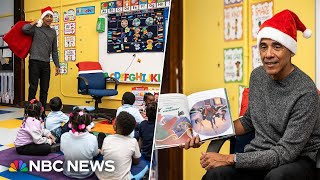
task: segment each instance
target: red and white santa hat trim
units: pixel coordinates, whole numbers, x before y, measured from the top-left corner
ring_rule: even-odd
[[[289,10],[285,10],[280,12],[275,15],[270,19],[266,21],[260,26],[260,30],[258,31],[257,40],[258,48],[262,38],[269,38],[280,43],[289,49],[292,53],[296,54],[297,48],[297,30],[303,32],[303,37],[308,38],[310,38],[312,34],[311,30],[306,28],[304,24],[303,24],[295,13]]]
[[[75,65],[78,67],[78,72],[79,70],[78,74],[82,74],[97,73],[103,73],[102,67],[101,66],[99,62],[85,61],[84,62],[80,62]]]
[[[53,11],[51,7],[49,6],[47,7],[46,7],[42,9],[41,10],[41,17],[38,21],[37,23],[37,27],[41,27],[43,23],[43,19],[46,15],[51,14],[53,17]]]

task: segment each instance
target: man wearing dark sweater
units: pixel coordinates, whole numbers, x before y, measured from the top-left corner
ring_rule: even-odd
[[[53,19],[53,12],[50,6],[45,8],[41,10],[42,14],[40,20],[35,21],[25,25],[22,29],[24,33],[33,37],[32,44],[29,53],[30,53],[29,62],[29,91],[28,100],[34,99],[37,91],[39,81],[40,79],[40,101],[45,109],[46,105],[50,80],[50,55],[52,52],[52,58],[56,67],[55,72],[56,77],[59,73],[59,63],[57,45],[57,38],[56,31],[50,27]],[[44,118],[46,114],[42,114],[42,118]]]
[[[227,155],[215,153],[203,153],[200,159],[201,166],[208,171],[202,178],[206,180],[239,179],[260,179],[281,180],[288,179],[292,180],[311,179],[315,179],[315,164],[316,154],[320,147],[320,104],[316,86],[310,77],[303,72],[297,67],[291,63],[291,58],[296,52],[296,31],[299,30],[303,32],[303,36],[307,38],[311,37],[311,31],[307,29],[295,14],[287,9],[279,13],[261,25],[258,34],[257,41],[263,66],[253,70],[250,79],[249,104],[248,109],[243,117],[235,121],[234,125],[237,136],[255,130],[255,137],[245,148],[245,152]],[[197,137],[189,140],[186,144],[185,148],[201,146]]]

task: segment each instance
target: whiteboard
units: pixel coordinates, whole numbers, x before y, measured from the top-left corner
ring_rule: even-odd
[[[125,53],[108,53],[108,49],[107,45],[108,41],[108,35],[107,26],[108,24],[107,15],[103,15],[99,16],[105,18],[105,32],[99,34],[99,61],[102,66],[104,72],[109,76],[114,77],[121,82],[128,83],[141,83],[156,84],[160,84],[163,70],[165,52],[147,52]],[[166,35],[168,24],[169,8],[166,13],[165,22],[164,24],[166,25],[164,34]]]

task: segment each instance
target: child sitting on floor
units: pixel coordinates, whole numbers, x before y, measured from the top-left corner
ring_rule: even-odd
[[[149,92],[148,92],[144,94],[143,100],[144,102],[142,103],[144,103],[141,109],[140,108],[140,112],[142,116],[146,121],[147,119],[146,112],[146,108],[148,104],[155,102],[155,99],[153,94]]]
[[[118,108],[116,115],[116,117],[120,114],[118,113],[125,111],[131,114],[134,118],[136,122],[136,124],[138,124],[144,120],[142,116],[137,108],[133,107],[133,105],[135,101],[135,95],[133,93],[129,92],[125,92],[122,97],[122,106]],[[131,135],[129,135],[130,137],[134,137],[134,132],[132,129],[132,132],[128,133]]]
[[[70,113],[70,118],[68,126],[71,130],[61,135],[61,145],[60,149],[64,154],[65,160],[63,173],[67,176],[72,178],[83,179],[90,177],[94,173],[90,167],[85,167],[86,171],[75,171],[71,168],[68,172],[68,162],[72,162],[73,164],[78,160],[93,160],[94,157],[98,155],[99,151],[98,150],[98,142],[96,136],[88,132],[86,128],[92,121],[92,117],[87,113],[81,110],[77,109]]]
[[[155,98],[153,94],[149,92],[148,92],[144,94],[144,98],[143,98],[145,106],[146,106],[151,103],[155,102]]]
[[[101,153],[103,156],[104,160],[114,160],[115,171],[111,172],[103,171],[95,171],[96,174],[99,179],[106,179],[115,180],[119,179],[124,180],[131,180],[132,176],[130,171],[132,163],[137,164],[139,163],[139,159],[141,155],[140,152],[137,140],[128,136],[133,130],[135,126],[136,122],[133,116],[127,112],[120,112],[116,119],[114,126],[115,132],[117,133],[113,135],[109,135],[104,139],[101,151]]]
[[[141,150],[142,157],[146,160],[150,161],[151,159],[152,150],[154,133],[155,123],[157,111],[157,103],[156,102],[150,103],[146,106],[146,114],[149,120],[141,122],[138,127],[139,131],[138,131],[139,136],[138,137],[139,141],[139,145]]]
[[[20,128],[17,133],[17,136],[14,143],[16,148],[17,153],[23,155],[39,155],[37,156],[43,155],[43,156],[47,155],[51,152],[55,152],[55,146],[50,146],[55,143],[55,137],[51,134],[49,130],[43,128],[42,125],[41,115],[43,111],[43,108],[40,101],[33,99],[26,104],[24,112],[24,119]]]
[[[69,121],[69,117],[61,111],[63,107],[61,99],[59,97],[55,97],[50,100],[49,105],[51,109],[51,111],[48,115],[46,119],[45,124],[46,129],[50,130],[52,134],[56,137],[56,141],[57,143],[60,142],[60,138],[63,133],[67,131],[66,124]],[[66,126],[64,127],[63,128],[63,123]]]

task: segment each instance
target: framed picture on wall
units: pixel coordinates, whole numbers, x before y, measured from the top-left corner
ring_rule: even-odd
[[[239,6],[225,7],[224,10],[224,40],[227,41],[237,40],[241,40],[243,36],[243,8],[242,4]]]
[[[259,30],[261,24],[272,17],[273,15],[273,1],[267,0],[269,1],[264,1],[257,3],[252,3],[251,6],[252,18],[251,16],[252,22],[252,28],[251,26],[252,32],[252,38],[255,39],[257,38],[257,34]]]
[[[241,47],[237,47],[239,48],[228,48],[224,49],[224,79],[226,83],[231,82],[242,82],[243,80],[243,48]]]
[[[224,5],[226,6],[231,5],[238,4],[243,2],[243,0],[224,0]]]

